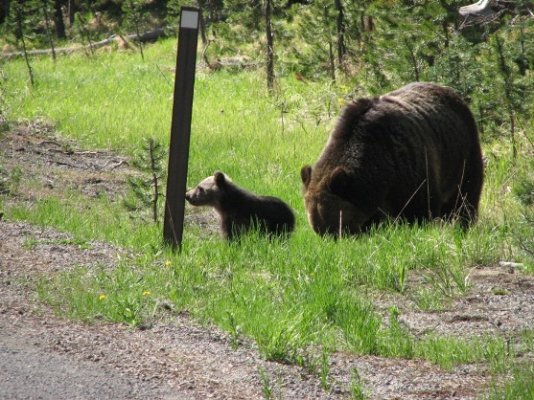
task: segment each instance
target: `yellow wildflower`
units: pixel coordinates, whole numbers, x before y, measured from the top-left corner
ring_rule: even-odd
[[[166,260],[164,264],[166,268],[167,267],[171,267],[172,266],[172,262],[170,260]]]
[[[148,296],[152,293],[149,291],[144,291],[143,294],[143,296]]]
[[[100,294],[98,297],[98,300],[102,301],[106,299],[107,295],[106,297],[106,294],[102,294],[104,293]]]

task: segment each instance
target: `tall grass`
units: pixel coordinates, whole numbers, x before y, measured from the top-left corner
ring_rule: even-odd
[[[166,41],[161,45],[146,48],[146,63],[141,63],[135,54],[104,53],[92,60],[80,55],[60,59],[57,65],[45,58],[35,63],[37,85],[32,88],[26,86],[23,66],[18,60],[4,65],[10,118],[15,119],[29,119],[44,117],[54,122],[61,132],[80,141],[84,147],[110,148],[123,153],[131,154],[140,148],[145,138],[153,137],[168,146],[173,92],[174,41]],[[283,198],[295,207],[301,203],[299,170],[303,164],[312,162],[326,138],[327,130],[304,116],[297,122],[283,121],[281,111],[267,94],[261,76],[255,72],[207,74],[199,70],[195,86],[189,181],[191,185],[218,169],[227,173],[238,183],[254,191],[269,193]],[[288,83],[287,107],[316,109],[322,106],[322,98],[314,99],[306,106],[304,97],[294,83]],[[311,84],[304,90],[312,91],[320,85]]]
[[[534,398],[534,367],[531,363],[530,365],[523,365],[515,369],[513,373],[514,378],[505,384],[494,384],[490,391],[490,394],[484,398],[488,400],[529,400]]]
[[[449,224],[434,223],[421,226],[386,224],[359,238],[326,239],[315,235],[307,225],[300,190],[299,167],[315,160],[325,142],[332,119],[343,100],[347,88],[282,78],[280,93],[271,98],[263,86],[263,79],[257,71],[207,73],[199,70],[196,80],[189,175],[189,187],[215,170],[224,170],[239,184],[255,192],[280,196],[296,210],[297,227],[291,239],[269,242],[252,233],[236,245],[228,245],[216,236],[201,235],[193,226],[186,226],[183,251],[176,254],[161,246],[160,227],[132,220],[116,199],[103,198],[88,202],[75,192],[61,198],[40,198],[33,204],[4,205],[7,217],[52,226],[71,233],[79,240],[101,239],[133,249],[137,257],[122,261],[114,268],[80,268],[43,281],[39,287],[40,296],[65,315],[89,321],[99,317],[136,326],[161,315],[161,304],[171,304],[174,311],[187,311],[197,318],[218,324],[230,333],[236,346],[244,336],[254,339],[267,359],[306,364],[319,348],[393,357],[421,357],[449,368],[456,364],[486,361],[499,365],[510,361],[504,338],[481,338],[413,337],[397,320],[404,310],[392,308],[386,317],[374,306],[373,297],[385,293],[414,296],[423,309],[441,308],[441,299],[458,297],[469,291],[468,275],[471,268],[505,259],[532,264],[528,254],[518,251],[518,235],[528,235],[532,228],[518,228],[524,208],[510,192],[517,175],[524,175],[528,164],[519,162],[510,170],[509,154],[502,154],[499,145],[486,148],[488,162],[479,223],[465,234]],[[151,136],[167,145],[172,102],[174,47],[173,41],[146,47],[145,64],[134,54],[104,53],[91,60],[79,55],[59,59],[56,65],[46,59],[35,61],[36,86],[28,88],[20,61],[5,63],[7,103],[11,120],[42,117],[52,120],[60,131],[89,148],[110,148],[129,155],[140,148],[145,138]],[[424,291],[408,288],[411,273],[426,277]]]

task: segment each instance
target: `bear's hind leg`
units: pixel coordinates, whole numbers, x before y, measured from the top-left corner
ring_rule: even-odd
[[[463,228],[467,228],[472,223],[476,221],[478,216],[478,208],[482,190],[484,176],[484,167],[480,149],[477,149],[474,153],[470,162],[467,166],[465,175],[461,187],[461,192],[463,201],[459,210],[460,222]]]
[[[467,229],[478,218],[478,208],[482,187],[482,167],[475,165],[475,168],[472,168],[470,173],[465,174],[459,188],[455,193],[443,207],[443,217],[446,219],[459,222],[463,229]]]
[[[455,193],[455,194],[443,207],[442,218],[448,221],[459,222],[462,228],[465,229],[476,219],[477,215],[476,207],[470,200],[467,194],[460,190]]]

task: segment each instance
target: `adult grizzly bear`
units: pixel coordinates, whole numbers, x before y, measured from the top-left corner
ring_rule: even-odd
[[[213,176],[207,177],[194,188],[186,193],[186,200],[194,206],[210,206],[215,208],[221,219],[221,230],[224,237],[230,241],[236,239],[242,234],[251,229],[256,229],[260,232],[269,236],[288,234],[294,229],[295,220],[293,212],[288,205],[278,198],[270,196],[258,196],[238,186],[226,175],[220,171],[216,171]]]
[[[302,167],[301,174],[305,204],[310,225],[318,234],[355,234],[367,230],[370,226],[387,218],[412,222],[435,218],[457,219],[465,228],[476,219],[483,181],[483,164],[481,150],[475,121],[467,105],[452,89],[429,83],[413,83],[374,99],[363,98],[348,104],[315,165]]]

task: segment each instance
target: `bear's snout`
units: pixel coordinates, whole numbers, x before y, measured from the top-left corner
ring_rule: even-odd
[[[200,193],[199,193],[197,189],[196,188],[190,190],[186,192],[185,197],[185,198],[191,205],[196,206],[206,205],[210,203],[209,202],[207,198]]]
[[[193,198],[193,197],[190,191],[188,191],[187,193],[186,191],[185,198],[188,202],[192,204]]]

